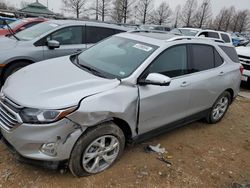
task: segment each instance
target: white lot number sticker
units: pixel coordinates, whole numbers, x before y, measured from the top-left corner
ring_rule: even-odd
[[[154,48],[141,44],[136,44],[132,47],[148,52],[150,51]]]

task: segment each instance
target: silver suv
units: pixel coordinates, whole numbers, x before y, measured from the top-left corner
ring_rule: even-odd
[[[5,37],[0,38],[0,72],[3,83],[7,78],[7,77],[17,70],[32,63],[52,58],[54,58],[81,52],[82,51],[96,43],[112,35],[122,32],[128,31],[128,29],[124,27],[118,26],[111,24],[100,23],[96,22],[83,21],[65,20],[52,20],[37,25],[20,32],[9,38]]]
[[[3,141],[21,156],[32,163],[47,164],[51,167],[56,167],[64,161],[75,176],[84,176],[98,173],[108,168],[121,156],[126,142],[137,141],[169,130],[200,119],[204,119],[209,123],[217,123],[222,119],[233,100],[238,94],[240,82],[240,65],[237,59],[233,61],[222,49],[230,49],[237,57],[234,47],[221,43],[216,43],[211,40],[180,37],[164,34],[145,33],[139,32],[124,33],[113,36],[78,54],[45,61],[23,68],[8,78],[2,89],[0,105],[0,126],[3,137]]]

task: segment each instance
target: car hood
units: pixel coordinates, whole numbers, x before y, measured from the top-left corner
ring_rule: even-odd
[[[14,102],[24,107],[44,109],[61,109],[73,106],[79,104],[80,100],[89,96],[115,88],[120,84],[120,81],[116,79],[107,79],[96,76],[81,69],[72,63],[69,56],[58,58],[33,64],[18,71],[8,78],[1,92]]]
[[[250,47],[237,47],[236,50],[238,55],[240,55],[250,57]]]
[[[15,39],[13,39],[6,37],[1,36],[0,39],[0,52],[2,52],[4,50],[9,50],[15,48],[18,44],[19,43],[21,42],[19,41],[18,41]]]

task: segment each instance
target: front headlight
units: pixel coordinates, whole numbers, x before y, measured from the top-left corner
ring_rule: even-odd
[[[49,123],[57,121],[63,118],[77,109],[77,106],[73,107],[61,110],[45,110],[30,108],[25,108],[20,111],[20,115],[24,123],[39,123],[37,124]]]

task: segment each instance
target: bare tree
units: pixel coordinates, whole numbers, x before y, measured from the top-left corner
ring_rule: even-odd
[[[7,9],[7,4],[4,2],[6,1],[0,0],[0,9]]]
[[[97,21],[99,18],[100,15],[102,21],[105,21],[105,17],[109,15],[110,10],[111,0],[96,0],[95,4],[92,7],[91,6],[89,10],[94,10],[95,12],[95,16]]]
[[[236,7],[232,6],[230,8],[226,10],[226,17],[225,15],[226,19],[225,26],[224,27],[224,31],[228,31],[230,25],[232,20],[233,20],[233,15],[234,17],[236,10],[235,12],[235,8]]]
[[[147,20],[149,13],[150,15],[150,11],[152,11],[153,7],[153,0],[139,0],[137,7],[137,10],[135,11],[138,11],[139,16],[142,21],[143,24],[145,24]]]
[[[208,22],[212,16],[212,14],[211,1],[209,0],[203,0],[202,4],[201,5],[198,9],[196,14],[195,15],[194,26],[199,27],[197,28],[202,28],[207,26],[208,24]]]
[[[249,11],[247,10],[241,10],[243,11],[239,11],[237,14],[237,18],[235,24],[234,22],[234,27],[233,32],[238,31],[236,32],[240,32],[240,33],[248,28],[249,20]]]
[[[150,20],[151,23],[156,24],[162,25],[163,24],[168,23],[170,22],[170,18],[172,13],[172,10],[171,10],[169,5],[165,2],[163,2],[152,12]]]
[[[226,8],[222,8],[216,17],[214,21],[213,28],[214,29],[219,30],[223,30],[223,24],[226,22],[227,18],[227,10]]]
[[[180,17],[181,5],[178,5],[175,10],[175,17],[174,28],[177,28],[179,24]]]
[[[77,18],[79,18],[81,14],[82,14],[84,10],[84,6],[86,5],[86,1],[88,0],[62,0],[64,7],[63,9],[66,11],[70,12],[75,14]]]
[[[132,6],[133,2],[132,0],[114,0],[113,3],[113,9],[112,14],[111,16],[113,20],[119,23],[124,22],[122,23],[127,23],[127,20],[129,17],[131,10],[130,10]]]
[[[192,26],[192,24],[194,20],[194,16],[197,6],[197,1],[195,0],[187,0],[182,10],[182,21],[185,26],[188,27]]]

